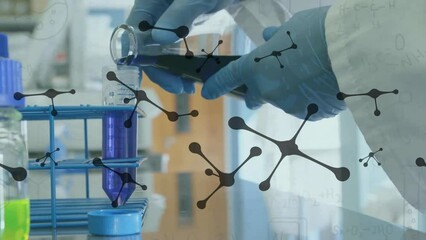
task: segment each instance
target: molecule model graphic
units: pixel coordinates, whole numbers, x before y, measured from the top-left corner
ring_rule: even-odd
[[[275,57],[277,60],[280,66],[280,68],[284,68],[284,66],[281,62],[279,58],[282,54],[284,52],[290,49],[297,49],[297,45],[296,45],[291,37],[291,35],[290,31],[286,31],[287,35],[288,35],[291,42],[292,43],[290,47],[281,50],[275,51],[273,51],[268,55],[261,57],[257,57],[253,60],[256,62],[259,62],[264,59],[270,57]]]
[[[137,183],[129,173],[125,172],[121,173],[105,165],[101,159],[96,157],[92,161],[93,165],[97,167],[103,167],[113,172],[119,176],[121,180],[122,184],[116,199],[113,200],[111,204],[114,208],[118,207],[118,200],[125,184],[135,184],[141,187],[142,190],[147,190],[147,187],[148,186]]]
[[[338,93],[336,97],[340,100],[343,100],[349,97],[358,96],[368,96],[374,99],[375,107],[374,115],[378,117],[381,113],[379,109],[378,111],[377,98],[380,97],[382,95],[391,93],[396,94],[397,94],[400,92],[396,89],[392,91],[382,91],[375,89],[373,89],[366,93],[354,94],[348,94],[341,92]]]
[[[30,37],[37,40],[44,40],[52,38],[56,36],[65,30],[67,25],[69,22],[69,9],[68,4],[66,0],[60,0],[56,1],[49,2],[44,9],[37,11],[32,11],[27,14],[20,14],[15,17],[16,22],[26,22],[30,20],[32,16],[39,16],[37,23],[33,32]]]
[[[43,159],[43,160],[40,164],[41,167],[44,167],[45,165],[46,160],[49,158],[52,163],[53,161],[56,167],[58,164],[57,162],[53,160],[52,155],[54,153],[60,150],[60,148],[56,148],[54,151],[50,152],[46,152],[45,155],[35,160],[37,162],[38,162]]]
[[[151,25],[148,21],[141,21],[138,26],[139,30],[143,32],[154,29],[161,30],[163,30],[175,33],[178,38],[182,38],[184,42],[186,48],[186,52],[185,55],[188,59],[193,57],[194,55],[194,53],[189,49],[188,44],[186,38],[188,36],[189,32],[189,28],[185,26],[181,26],[175,29],[171,29],[159,27]]]
[[[129,118],[124,122],[124,126],[129,129],[132,125],[131,118],[132,120],[133,115],[136,110],[137,106],[141,101],[145,101],[148,102],[159,109],[166,114],[169,120],[173,122],[178,120],[179,118],[180,117],[189,115],[193,117],[197,117],[198,116],[198,112],[197,110],[193,110],[189,113],[183,114],[179,114],[176,112],[171,112],[164,109],[158,105],[156,104],[148,98],[145,91],[143,90],[135,90],[130,87],[117,78],[115,72],[111,71],[109,71],[106,76],[109,81],[115,81],[121,84],[127,88],[134,93],[134,97],[132,98],[126,98],[124,99],[124,103],[128,104],[131,100],[136,99],[137,101]]]
[[[45,96],[51,99],[51,101],[53,109],[51,112],[52,117],[53,116],[56,116],[58,113],[56,109],[55,108],[54,101],[53,99],[57,96],[63,94],[74,94],[77,92],[73,89],[72,89],[69,91],[58,91],[54,89],[48,89],[47,91],[43,93],[29,94],[22,94],[24,93],[17,92],[13,95],[16,100],[20,100],[25,97],[36,96]]]
[[[281,152],[281,156],[278,162],[269,177],[265,180],[259,184],[259,189],[264,192],[270,188],[270,181],[272,177],[279,165],[286,156],[297,155],[305,158],[313,162],[318,164],[334,173],[335,177],[340,181],[345,181],[350,177],[350,172],[347,168],[343,167],[339,168],[335,168],[327,165],[311,157],[300,151],[298,146],[296,143],[296,139],[302,128],[310,117],[318,111],[318,106],[315,104],[310,104],[307,108],[307,114],[302,124],[294,136],[290,140],[284,141],[278,141],[258,132],[246,125],[245,121],[239,117],[233,117],[228,121],[228,125],[235,130],[245,130],[251,132],[276,144]]]
[[[209,59],[214,59],[218,65],[219,63],[220,65],[220,59],[219,57],[215,57],[213,54],[216,50],[223,42],[222,40],[219,40],[218,43],[214,49],[209,53],[206,52],[205,49],[200,50],[204,53],[205,53],[205,57],[206,57],[200,67],[199,66],[196,70],[197,73],[200,73],[202,69]]]
[[[203,200],[197,201],[197,207],[200,209],[205,209],[207,202],[220,188],[233,186],[235,182],[235,175],[241,167],[245,164],[252,158],[260,155],[262,151],[259,147],[252,147],[249,155],[240,166],[237,167],[233,172],[227,173],[220,171],[203,153],[200,144],[196,142],[192,142],[189,146],[189,150],[193,153],[199,155],[214,169],[208,168],[204,171],[207,176],[211,176],[213,175],[219,178],[219,184],[215,190],[208,196]]]
[[[0,163],[0,167],[9,172],[12,176],[15,181],[22,181],[26,179],[27,175],[27,171],[25,168],[21,167],[15,167],[17,168],[10,167]]]
[[[378,166],[381,166],[381,164],[376,158],[375,154],[380,151],[383,151],[383,148],[378,148],[380,149],[374,152],[370,152],[366,157],[359,159],[359,162],[363,162],[366,158],[368,160],[364,163],[363,164],[364,167],[367,167],[368,165],[369,160],[372,158],[377,162]]]

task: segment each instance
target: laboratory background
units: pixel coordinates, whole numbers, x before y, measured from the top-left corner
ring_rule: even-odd
[[[201,84],[196,84],[195,94],[174,95],[159,87],[143,73],[139,89],[143,89],[150,100],[167,111],[183,114],[196,110],[198,114],[181,116],[175,121],[170,121],[167,114],[153,104],[146,101],[137,102],[137,155],[144,159],[136,169],[135,181],[147,188],[137,185],[128,202],[147,201],[140,233],[135,235],[107,237],[89,233],[86,227],[31,227],[28,239],[95,239],[196,240],[280,240],[413,239],[426,239],[426,218],[403,198],[374,157],[365,164],[370,153],[378,150],[369,148],[348,110],[333,118],[305,123],[296,140],[299,149],[308,155],[330,166],[349,168],[350,179],[339,182],[331,171],[300,156],[285,156],[271,179],[271,187],[265,191],[259,190],[259,184],[266,179],[277,164],[282,154],[276,144],[251,132],[231,128],[227,122],[233,117],[241,117],[249,127],[277,141],[290,140],[304,122],[267,103],[257,110],[249,110],[241,98],[230,94],[215,100],[206,100],[200,95]],[[60,116],[60,107],[73,106],[102,106],[106,76],[105,67],[115,67],[110,51],[111,34],[116,27],[124,23],[134,4],[134,0],[0,0],[0,32],[8,35],[9,57],[22,63],[23,94],[42,93],[49,89],[60,91],[75,90],[75,94],[62,94],[55,97],[54,102]],[[47,157],[45,170],[34,160],[52,153],[59,166],[68,159],[82,159],[91,160],[103,157],[102,148],[103,125],[101,119],[91,119],[86,122],[74,120],[56,120],[54,126],[54,137],[55,146],[51,146],[49,119],[45,121],[24,121],[26,143],[29,159],[25,166],[28,170],[28,196],[31,201],[44,200],[49,203],[52,196],[50,162]],[[229,12],[224,10],[198,19],[186,40],[194,55],[208,56],[203,51],[215,51],[213,55],[243,55],[256,48],[256,34],[269,25],[277,25],[299,11],[332,4],[334,0],[281,0],[284,13],[277,15],[258,0],[251,10],[253,14],[271,16],[270,22],[253,23],[253,29],[238,26]],[[102,166],[88,169],[55,169],[55,198],[68,200],[89,198],[109,200],[102,187],[103,170]],[[25,97],[25,106],[51,106],[51,99],[45,96]],[[233,175],[235,182],[214,190],[224,184],[221,173],[231,173],[244,163]],[[174,45],[184,54],[185,44],[181,41]],[[261,154],[254,154],[249,161],[244,162],[252,152],[261,149]],[[196,204],[213,194],[203,206]],[[87,147],[83,142],[87,131]],[[58,222],[67,222],[58,216]],[[37,164],[32,170],[27,166]],[[217,47],[219,39],[224,42]],[[68,204],[70,211],[75,206]]]

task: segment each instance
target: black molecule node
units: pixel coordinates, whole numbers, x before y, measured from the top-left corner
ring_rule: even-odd
[[[27,170],[25,168],[21,167],[15,167],[17,168],[10,167],[0,163],[0,167],[1,167],[10,173],[15,181],[22,181],[26,179],[27,175]]]
[[[419,167],[426,167],[426,163],[424,159],[425,158],[420,157],[416,159],[416,165]]]
[[[134,93],[134,97],[130,98],[124,98],[124,103],[128,104],[131,100],[136,99],[137,101],[133,109],[131,114],[128,119],[124,122],[124,126],[129,129],[132,125],[132,121],[131,120],[135,112],[138,105],[141,101],[145,101],[151,104],[159,109],[164,113],[166,114],[169,120],[173,122],[177,121],[180,117],[189,115],[193,117],[197,117],[199,113],[198,112],[197,110],[193,110],[189,113],[181,114],[176,113],[178,112],[171,112],[164,109],[149,99],[144,90],[135,90],[130,87],[117,78],[117,77],[115,73],[116,72],[110,71],[106,74],[107,79],[110,81],[115,81],[121,84],[127,88]]]
[[[184,42],[186,49],[186,51],[185,56],[188,58],[192,58],[194,55],[192,51],[190,51],[186,38],[188,36],[189,32],[189,28],[185,26],[181,26],[177,28],[173,29],[159,27],[151,25],[148,21],[141,21],[138,26],[139,30],[143,32],[154,29],[167,31],[175,33],[178,38],[182,38]]]
[[[381,96],[382,95],[391,93],[396,94],[397,94],[400,92],[396,89],[392,91],[381,91],[377,89],[371,89],[370,91],[366,93],[354,94],[348,94],[341,92],[338,93],[336,97],[340,100],[344,100],[345,98],[357,96],[368,96],[374,99],[375,107],[374,115],[377,116],[378,116],[381,114],[380,110],[378,110],[377,98]]]
[[[220,59],[219,57],[215,57],[213,54],[216,50],[223,42],[222,40],[219,40],[218,43],[214,49],[209,53],[206,52],[205,49],[200,50],[207,55],[204,56],[206,57],[200,67],[199,66],[196,70],[197,73],[200,73],[202,69],[209,59],[214,59],[217,64],[221,64]]]
[[[372,158],[377,162],[378,166],[381,166],[381,164],[376,158],[375,154],[380,151],[383,151],[383,148],[379,148],[378,150],[374,152],[370,152],[366,157],[359,159],[359,162],[363,162],[366,158],[368,160],[364,163],[363,164],[364,167],[367,167],[368,165],[369,160]]]
[[[46,152],[44,156],[41,157],[36,159],[35,161],[38,162],[43,159],[43,160],[40,164],[41,167],[44,167],[45,165],[46,160],[49,158],[51,162],[53,162],[57,167],[58,163],[57,162],[53,160],[52,155],[54,153],[60,150],[60,148],[56,148],[54,151],[50,152]]]
[[[272,51],[271,53],[265,56],[261,57],[257,57],[253,60],[256,62],[259,62],[264,59],[270,57],[275,57],[277,60],[280,66],[280,68],[284,68],[284,66],[281,62],[279,58],[282,54],[284,52],[290,49],[297,49],[297,44],[295,44],[291,36],[291,35],[290,31],[286,31],[287,35],[288,35],[291,42],[292,43],[291,46],[281,50]]]
[[[51,99],[51,101],[53,109],[51,112],[52,117],[53,116],[56,116],[58,113],[56,109],[55,108],[54,101],[53,99],[57,96],[63,94],[74,94],[77,92],[73,89],[72,89],[69,91],[58,91],[54,89],[48,89],[46,92],[42,93],[28,94],[24,94],[20,92],[16,92],[14,93],[14,97],[16,100],[20,100],[25,97],[36,96],[45,96]]]
[[[147,190],[147,186],[142,184],[140,184],[134,180],[130,173],[125,172],[121,173],[105,165],[101,159],[97,157],[92,160],[93,165],[97,167],[103,167],[113,172],[119,176],[121,180],[122,184],[116,199],[113,200],[111,204],[114,208],[118,207],[118,200],[125,184],[135,184],[141,187],[142,190]]]
[[[281,156],[278,162],[269,177],[265,180],[259,184],[259,189],[266,192],[270,187],[270,181],[272,177],[279,165],[286,156],[297,155],[305,158],[313,162],[318,164],[334,173],[335,177],[340,181],[345,181],[350,177],[350,172],[347,168],[343,167],[339,168],[335,168],[325,164],[311,157],[300,151],[298,146],[296,143],[296,139],[302,128],[310,117],[318,111],[318,106],[315,104],[310,104],[307,108],[307,114],[302,124],[294,136],[290,140],[284,141],[279,141],[271,138],[261,133],[260,133],[246,125],[245,121],[239,117],[233,117],[228,121],[228,125],[233,129],[238,130],[245,130],[251,132],[276,144],[281,152]]]
[[[219,178],[219,184],[215,190],[208,196],[203,200],[197,201],[197,207],[200,209],[205,209],[207,202],[220,188],[225,187],[232,187],[235,182],[235,175],[241,167],[249,161],[252,157],[259,156],[262,152],[259,147],[252,147],[249,155],[233,172],[227,173],[220,171],[203,153],[200,144],[196,142],[192,142],[189,146],[189,149],[192,153],[197,154],[203,158],[213,169],[209,168],[205,169],[205,173],[208,177],[213,175]]]

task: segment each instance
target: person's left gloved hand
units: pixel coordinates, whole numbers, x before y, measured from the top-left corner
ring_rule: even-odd
[[[248,54],[232,62],[209,78],[204,84],[202,91],[203,98],[212,99],[216,98],[243,84],[247,85],[247,92],[245,97],[246,105],[250,108],[256,108],[266,102],[282,109],[286,112],[301,119],[306,117],[308,104],[314,103],[318,105],[319,109],[309,120],[316,120],[334,116],[346,108],[344,101],[338,100],[336,96],[339,90],[336,78],[331,68],[331,64],[328,55],[324,27],[325,17],[329,7],[323,7],[299,12],[280,27],[272,27],[264,30],[264,38],[267,42]],[[292,39],[298,48],[292,48]],[[262,58],[275,52],[276,57],[272,56]],[[290,48],[285,51],[280,50]],[[291,39],[288,34],[290,31]]]

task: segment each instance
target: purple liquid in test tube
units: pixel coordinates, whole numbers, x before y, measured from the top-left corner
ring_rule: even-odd
[[[104,114],[103,121],[103,159],[105,164],[108,164],[108,159],[135,158],[137,154],[137,114],[134,114],[132,118],[132,125],[129,129],[124,126],[124,122],[129,118],[131,111],[112,111]],[[130,198],[135,189],[135,184],[131,183],[127,183],[123,185],[122,181],[119,175],[108,169],[104,168],[102,174],[102,186],[105,192],[111,201],[116,201],[118,206],[124,205],[126,201]],[[121,173],[125,172],[130,173],[133,179],[136,179],[136,168],[114,168],[114,170]]]
[[[108,166],[108,160],[113,159],[135,158],[137,154],[137,113],[133,114],[131,121],[132,123],[131,128],[125,128],[124,122],[130,118],[132,110],[120,110],[118,111],[112,111],[104,113],[102,120],[102,158],[104,163]],[[134,183],[124,183],[118,173],[129,173],[134,180],[136,180],[136,168],[123,167],[121,168],[113,168],[114,172],[104,167],[102,170],[102,186],[104,191],[115,206],[123,206],[132,194],[136,187]],[[124,104],[124,98],[129,98],[133,97],[133,93],[129,89],[117,82],[104,80],[103,87],[103,97],[104,105],[115,106],[113,105],[132,105],[132,102],[128,104]],[[139,72],[137,68],[133,67],[105,67],[103,70],[103,77],[110,71],[114,71],[119,79],[131,88],[136,89],[139,81]]]

